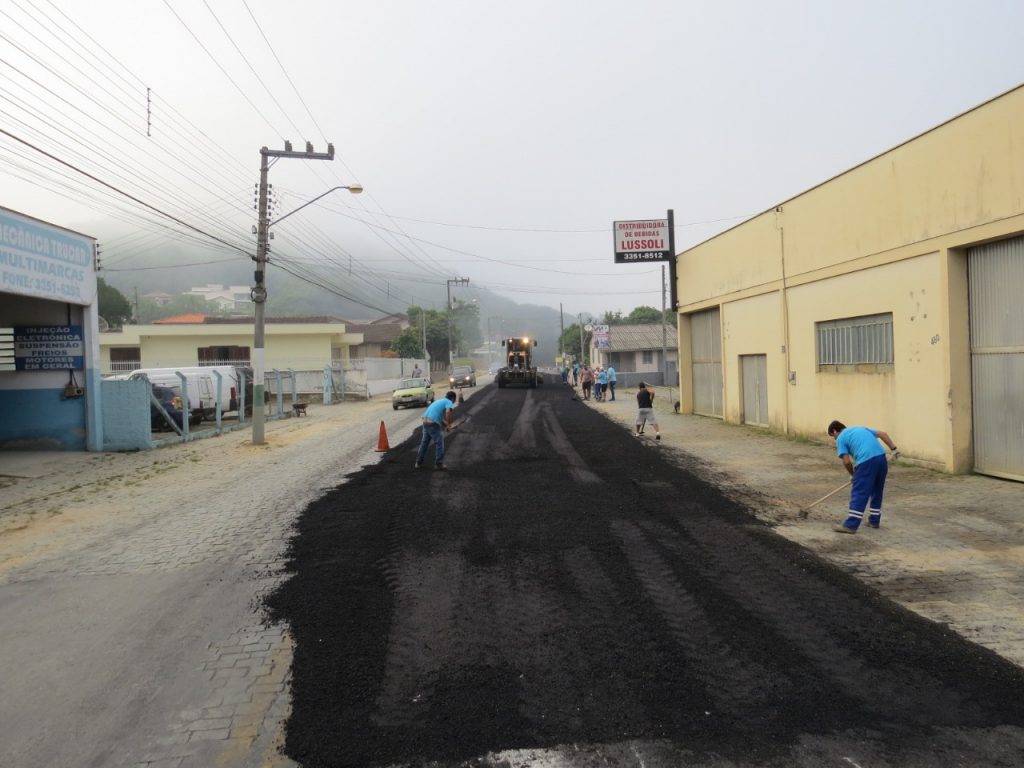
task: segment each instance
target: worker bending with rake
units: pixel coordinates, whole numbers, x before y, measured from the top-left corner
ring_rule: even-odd
[[[836,440],[837,455],[852,478],[851,493],[848,516],[843,523],[834,528],[837,533],[855,534],[863,520],[865,509],[869,510],[868,526],[876,529],[880,527],[884,487],[888,470],[888,462],[885,451],[879,444],[879,439],[892,451],[894,460],[899,458],[899,451],[888,434],[883,431],[860,426],[848,427],[838,420],[833,420],[828,427],[828,435]]]
[[[445,455],[444,434],[454,427],[451,416],[457,394],[453,391],[448,391],[444,397],[433,402],[425,411],[422,418],[422,437],[414,466],[417,470],[421,468],[431,442],[435,443],[435,460],[434,469],[439,470],[445,470],[444,459]]]

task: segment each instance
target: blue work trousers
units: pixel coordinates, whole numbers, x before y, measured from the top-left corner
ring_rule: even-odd
[[[866,508],[869,512],[869,524],[874,527],[880,526],[884,488],[888,470],[887,457],[883,454],[865,461],[857,465],[853,476],[848,516],[842,525],[856,531],[862,522]]]
[[[422,438],[416,460],[416,465],[421,465],[425,457],[431,441],[435,442],[435,465],[439,465],[443,464],[445,454],[444,441],[444,431],[443,426],[435,422],[428,422],[424,421],[422,425]]]

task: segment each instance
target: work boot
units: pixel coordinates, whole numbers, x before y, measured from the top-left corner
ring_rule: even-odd
[[[833,530],[838,533],[853,534],[857,533],[856,529],[849,528],[844,525],[840,524],[840,525],[835,526]]]

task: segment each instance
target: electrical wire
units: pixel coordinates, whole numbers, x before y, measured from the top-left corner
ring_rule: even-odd
[[[204,231],[126,192],[61,159],[0,127],[0,132],[12,139],[21,143],[39,153],[65,166],[131,200],[187,228],[205,236],[228,247],[255,258],[254,255],[222,239]]]

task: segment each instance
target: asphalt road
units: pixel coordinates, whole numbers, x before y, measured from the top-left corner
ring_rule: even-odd
[[[670,447],[640,439],[571,398],[566,387],[549,384],[537,390],[483,388],[458,409],[466,424],[449,437],[448,472],[412,469],[415,435],[304,510],[288,552],[287,578],[267,599],[273,618],[287,623],[294,639],[291,714],[287,722],[285,752],[302,766],[796,766],[1017,766],[1024,763],[1024,670],[891,602],[773,532],[717,490],[665,460]]]

